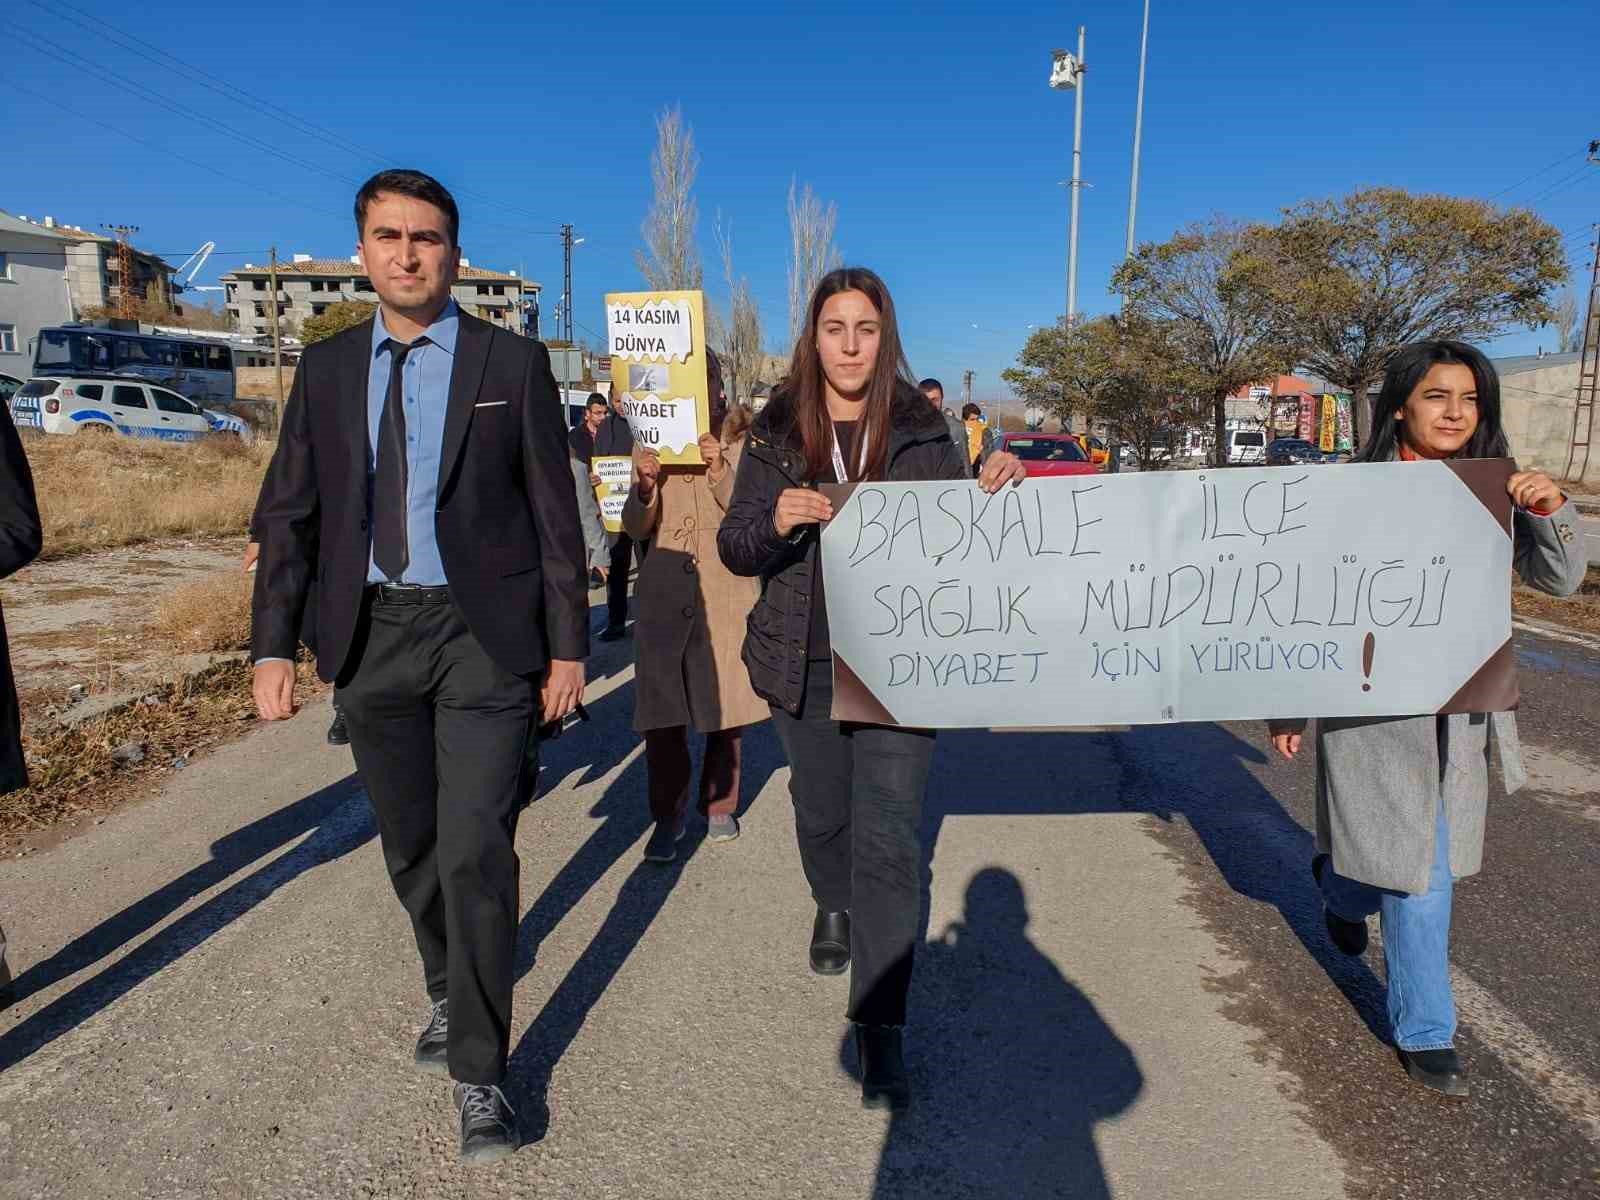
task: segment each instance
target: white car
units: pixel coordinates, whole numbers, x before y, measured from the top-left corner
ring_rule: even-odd
[[[74,435],[84,431],[103,431],[129,436],[181,442],[197,441],[214,431],[213,422],[196,404],[173,391],[132,377],[106,376],[37,377],[27,382],[11,398],[12,415],[16,426],[31,426],[51,434]]]

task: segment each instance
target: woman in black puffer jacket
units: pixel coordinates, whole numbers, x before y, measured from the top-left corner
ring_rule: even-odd
[[[964,450],[952,444],[945,421],[911,383],[888,290],[872,271],[846,267],[822,278],[813,296],[786,383],[754,422],[717,543],[723,563],[735,574],[761,577],[762,594],[750,616],[743,656],[756,692],[768,700],[789,764],[800,854],[817,906],[810,948],[811,969],[824,975],[852,971],[849,1009],[861,1064],[864,1106],[904,1110],[910,1099],[901,1043],[920,905],[920,818],[935,736],[930,731],[832,721],[832,656],[818,558],[819,526],[834,514],[815,484],[863,480],[917,481],[971,478]],[[1025,476],[1015,455],[991,454],[978,484],[990,493]]]

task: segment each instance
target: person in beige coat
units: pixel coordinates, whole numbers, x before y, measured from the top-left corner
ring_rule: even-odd
[[[1311,871],[1324,899],[1326,928],[1333,943],[1348,955],[1360,955],[1368,945],[1367,916],[1380,914],[1388,988],[1387,1007],[1395,1046],[1408,1075],[1425,1087],[1459,1099],[1468,1095],[1467,1073],[1454,1046],[1456,1015],[1449,972],[1448,943],[1454,881],[1480,870],[1487,808],[1490,746],[1500,752],[1507,793],[1520,787],[1524,776],[1512,712],[1322,719],[1317,732],[1317,851]],[[1358,458],[1370,462],[1511,456],[1502,426],[1498,378],[1486,357],[1468,344],[1442,340],[1416,343],[1395,353],[1374,410],[1373,435]],[[1560,597],[1577,591],[1585,576],[1588,560],[1572,506],[1553,481],[1538,471],[1518,471],[1507,482],[1513,504],[1514,567],[1527,585]],[[1272,743],[1286,759],[1299,753],[1305,721],[1271,722]],[[1378,514],[1427,525],[1432,513]]]
[[[715,356],[709,356],[713,430],[699,440],[704,467],[663,466],[654,451],[635,446],[634,483],[622,515],[624,530],[636,543],[652,543],[635,583],[635,730],[645,735],[650,809],[655,826],[643,856],[649,861],[671,862],[684,829],[692,767],[688,739],[689,726],[706,735],[698,808],[708,818],[708,839],[717,842],[737,838],[742,726],[768,719],[768,706],[754,692],[740,657],[747,617],[759,594],[758,580],[735,576],[721,563],[716,537],[730,499],[744,439],[741,408],[730,417]]]

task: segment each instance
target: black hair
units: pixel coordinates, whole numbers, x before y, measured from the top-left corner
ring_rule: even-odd
[[[445,214],[451,246],[459,246],[459,211],[455,201],[447,189],[435,179],[422,172],[409,169],[390,169],[379,172],[366,181],[357,193],[354,210],[359,240],[364,237],[365,220],[369,207],[381,193],[391,193],[411,197],[433,205]]]
[[[1438,339],[1414,343],[1401,348],[1390,358],[1374,408],[1370,438],[1355,457],[1358,462],[1383,462],[1399,457],[1399,430],[1396,416],[1433,366],[1442,364],[1466,366],[1474,376],[1478,422],[1471,440],[1460,450],[1460,457],[1473,458],[1510,457],[1510,447],[1503,428],[1498,375],[1489,359],[1478,349],[1461,341]],[[1364,396],[1355,399],[1356,404],[1364,401]]]
[[[977,404],[973,403],[969,403],[964,405],[961,411],[961,417],[964,421],[969,418],[981,418],[981,410]]]
[[[585,408],[591,407],[597,404],[609,408],[610,406],[608,399],[604,394],[597,392],[591,392],[588,396],[585,404]]]
[[[937,389],[942,394],[944,390],[941,382],[935,378],[930,377],[921,380],[917,387],[924,393]]]

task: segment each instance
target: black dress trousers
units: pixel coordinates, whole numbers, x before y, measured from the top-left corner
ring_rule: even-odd
[[[498,667],[475,638],[452,602],[430,606],[386,603],[368,593],[354,654],[357,662],[337,691],[337,701],[345,713],[356,765],[373,804],[388,872],[398,897],[411,918],[430,999],[449,999],[449,1069],[455,1081],[498,1085],[504,1077],[510,1037],[514,952],[519,912],[519,864],[514,845],[515,824],[527,790],[527,749],[536,719],[536,684]]]

